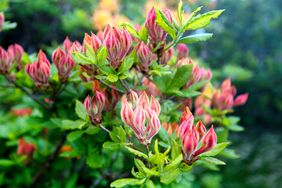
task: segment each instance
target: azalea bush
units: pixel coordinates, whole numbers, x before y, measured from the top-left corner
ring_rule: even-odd
[[[105,29],[96,33],[86,33],[82,42],[72,41],[68,38],[48,56],[42,49],[37,55],[25,53],[23,48],[18,44],[12,44],[6,49],[0,48],[1,99],[0,138],[2,145],[0,164],[0,184],[4,186],[33,186],[74,187],[79,186],[102,187],[182,187],[193,180],[190,178],[195,168],[219,169],[218,165],[225,165],[224,158],[237,158],[234,150],[226,148],[231,144],[228,139],[230,131],[242,131],[242,127],[238,125],[239,117],[231,116],[234,107],[245,104],[249,94],[236,94],[236,88],[228,78],[219,85],[212,85],[212,71],[191,58],[187,44],[204,41],[212,37],[212,33],[186,34],[205,27],[214,19],[218,17],[225,10],[216,10],[200,14],[201,6],[190,14],[189,18],[183,18],[182,1],[178,5],[177,18],[173,17],[169,9],[152,8],[143,25],[134,25],[125,22],[119,27],[107,25]]]

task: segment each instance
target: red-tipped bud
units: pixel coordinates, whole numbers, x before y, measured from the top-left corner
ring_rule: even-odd
[[[63,43],[64,50],[67,54],[70,53],[73,43],[68,37],[66,37]]]
[[[94,124],[100,123],[102,118],[102,111],[104,107],[105,103],[105,98],[104,94],[98,91],[96,91],[96,93],[95,97],[93,97],[87,96],[84,101],[84,107],[86,111],[91,119],[91,122]]]
[[[210,150],[216,145],[217,141],[217,136],[214,130],[213,125],[209,130],[204,136],[202,139],[201,145],[199,149],[196,151],[195,152],[193,156],[195,157],[202,153],[206,152]]]
[[[48,81],[50,74],[50,63],[45,54],[42,50],[40,50],[38,56],[38,61],[31,64],[26,65],[26,71],[29,76],[34,80],[37,87],[45,86],[48,85]]]
[[[138,102],[138,105],[140,105],[144,107],[147,107],[149,104],[149,100],[148,96],[145,91],[141,93],[143,94],[140,95]]]
[[[22,68],[22,64],[21,60],[24,52],[24,49],[18,44],[13,44],[15,45],[11,45],[8,47],[8,51],[9,57],[12,62],[12,63],[16,63],[17,64],[17,68],[20,69]]]
[[[236,97],[235,101],[234,102],[234,106],[244,105],[246,102],[248,98],[248,93],[244,94],[242,94]]]
[[[182,44],[178,44],[177,49],[178,54],[177,57],[178,60],[185,58],[188,56],[189,51],[188,47],[184,44],[180,43]]]
[[[175,49],[171,48],[166,51],[165,52],[161,57],[160,60],[160,64],[168,64],[168,63],[172,57],[174,52],[174,50]]]
[[[86,44],[88,44],[95,52],[99,50],[97,49],[99,49],[101,45],[101,41],[100,40],[95,34],[91,33],[91,36],[86,33],[85,34],[84,40],[83,43],[84,52],[86,49]]]
[[[145,25],[146,28],[152,44],[156,47],[159,42],[165,41],[167,34],[156,22],[156,13],[154,8],[152,8],[149,13],[146,20]],[[171,22],[172,22],[172,17],[170,12],[168,9],[164,9],[163,12],[168,20]]]
[[[131,49],[132,42],[132,38],[128,32],[128,31],[124,29],[120,29],[113,27],[107,26],[104,31],[104,39],[103,43],[107,48],[108,52],[108,56],[107,58],[111,66],[116,69],[117,68],[121,65],[122,61],[129,52]]]
[[[193,118],[193,116],[189,108],[189,107],[186,106],[184,111],[180,120],[180,124],[184,121],[191,118],[192,116]]]
[[[152,96],[151,95],[150,103],[150,107],[158,116],[160,114],[161,108],[161,107],[158,101]]]
[[[198,137],[197,135],[198,140],[197,138],[198,142],[206,133],[206,130],[205,125],[201,122],[203,121],[198,121],[198,122],[195,127]]]
[[[122,101],[121,113],[121,117],[122,121],[128,125],[133,128],[134,127],[133,124],[133,113],[134,113],[132,109],[129,104],[125,98],[125,96],[123,96],[121,101]]]
[[[198,143],[197,139],[195,135],[196,135],[195,129],[193,126],[193,128],[182,137],[181,136],[182,144],[182,149],[184,156],[183,158],[185,162],[189,162],[192,158],[192,156],[198,144]]]
[[[7,74],[9,73],[12,62],[11,60],[10,62],[9,55],[1,46],[0,48],[0,74]]]
[[[148,123],[146,131],[147,133],[147,144],[150,144],[151,143],[151,139],[159,132],[161,126],[160,121],[156,113],[152,113],[154,114],[151,114],[151,118]]]
[[[146,116],[144,108],[142,106],[138,105],[135,110],[134,112],[133,121],[134,127],[138,130],[138,134],[144,135],[145,133],[145,124]],[[141,137],[143,137],[142,135]]]
[[[137,45],[136,50],[136,54],[139,61],[139,66],[140,70],[147,72],[152,59],[152,53],[150,49],[144,42],[141,42]]]

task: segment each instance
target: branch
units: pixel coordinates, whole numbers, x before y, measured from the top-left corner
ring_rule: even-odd
[[[41,167],[37,173],[35,175],[32,180],[31,186],[32,188],[34,184],[35,185],[44,173],[51,165],[53,161],[57,158],[60,152],[60,150],[66,141],[66,139],[67,131],[65,131],[61,139],[57,145],[53,153],[48,157],[46,161]]]
[[[110,131],[105,127],[101,124],[99,124],[99,127],[103,130],[110,134]]]
[[[98,80],[108,87],[121,93],[126,93],[126,92],[115,87],[106,83],[106,82],[102,80]]]
[[[126,89],[127,93],[131,92],[130,91],[129,87],[127,85],[123,80],[119,79],[119,81],[124,88]]]

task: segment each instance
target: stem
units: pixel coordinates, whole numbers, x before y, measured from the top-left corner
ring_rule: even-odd
[[[164,52],[165,51],[177,44],[181,37],[182,37],[183,33],[181,32],[180,31],[177,35],[176,39],[167,46],[164,48]]]
[[[126,92],[115,87],[106,83],[106,82],[102,80],[98,80],[101,82],[105,85],[112,89],[113,89],[121,93],[126,93]]]
[[[5,77],[10,84],[11,82],[14,86],[22,91],[28,96],[40,105],[47,110],[51,109],[50,108],[50,106],[47,106],[45,103],[41,101],[31,93],[25,88],[19,85],[14,81],[10,79],[6,76]]]
[[[52,163],[58,156],[60,152],[61,147],[63,146],[66,141],[66,138],[67,132],[65,131],[61,139],[57,145],[53,153],[48,157],[46,161],[41,167],[37,173],[35,175],[32,180],[32,185],[31,183],[32,187],[31,185],[32,188],[34,184],[35,185],[44,173],[51,165]]]
[[[126,89],[127,93],[131,92],[130,91],[129,87],[127,85],[123,80],[119,79],[119,81],[124,88]]]
[[[110,134],[110,131],[105,127],[101,124],[99,124],[99,127],[103,130]]]

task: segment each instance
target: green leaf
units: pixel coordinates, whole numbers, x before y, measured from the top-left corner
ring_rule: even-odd
[[[187,65],[184,65],[178,68],[171,82],[169,89],[172,90],[177,90],[184,86],[187,82],[189,78],[190,78],[192,74],[192,71],[193,65],[191,64]]]
[[[185,37],[184,37],[179,40],[179,43],[183,43],[188,44],[198,42],[205,41],[211,38],[214,35],[211,33],[201,33],[199,34],[190,35]]]
[[[60,125],[58,126],[61,128],[66,130],[81,129],[86,125],[86,122],[81,120],[71,121],[73,120],[62,120]]]
[[[133,36],[138,39],[140,39],[140,37],[138,33],[134,27],[127,23],[122,23],[121,26],[125,27],[126,30]]]
[[[17,23],[15,22],[5,21],[3,25],[3,29],[2,27],[3,31],[5,30],[8,30],[13,29],[17,27]]]
[[[146,175],[146,177],[157,176],[160,174],[154,169],[150,169],[146,167],[144,163],[140,160],[136,158],[135,157],[134,162],[138,170]]]
[[[190,14],[189,18],[185,21],[182,31],[184,34],[185,30],[187,30],[186,27],[189,22],[190,24],[190,22],[197,14],[202,8],[202,6],[199,7]]]
[[[230,149],[226,148],[228,149],[226,149],[220,153],[220,157],[221,156],[225,158],[236,159],[240,157],[240,155],[239,155],[234,151],[236,150]]]
[[[85,110],[84,106],[80,101],[76,100],[75,109],[75,111],[78,117],[83,120],[87,120],[88,116],[86,111]]]
[[[101,168],[103,165],[103,156],[99,154],[98,149],[92,146],[93,147],[89,147],[88,152],[88,154],[86,160],[87,165],[91,167],[92,168]]]
[[[205,157],[200,159],[207,163],[215,165],[225,165],[225,162],[222,161],[216,158],[210,157]]]
[[[0,159],[0,167],[9,167],[15,164],[15,162],[11,160],[7,159]]]
[[[86,134],[93,135],[98,134],[96,133],[100,132],[101,129],[92,125],[90,125],[85,131]]]
[[[96,64],[97,61],[96,54],[94,51],[94,49],[87,43],[85,43],[86,49],[86,55],[90,60],[91,64]]]
[[[168,170],[164,170],[164,171],[161,175],[160,179],[161,183],[168,184],[169,184],[175,180],[176,180],[176,179],[181,172],[179,168],[172,168]]]
[[[114,74],[110,74],[107,76],[107,80],[111,82],[117,82],[118,80],[118,76]]]
[[[223,10],[215,10],[207,12],[208,13],[201,14],[191,18],[191,19],[185,26],[184,31],[187,30],[194,30],[202,28],[206,26],[210,23],[211,19],[215,19],[225,10],[221,9]]]
[[[84,132],[85,131],[79,130],[71,132],[67,135],[67,140],[71,142],[72,142],[76,140],[82,136]]]
[[[92,64],[92,63],[91,59],[90,59],[83,54],[78,52],[74,52],[76,53],[73,53],[72,57],[74,60],[76,62],[80,64]]]
[[[121,73],[127,72],[126,71],[130,70],[130,69],[132,66],[134,62],[132,57],[129,56],[125,58],[122,63],[118,70],[119,75]]]
[[[115,181],[110,184],[111,187],[123,187],[127,185],[142,185],[145,181],[146,179],[145,178],[143,179],[127,178],[122,178],[124,179],[120,179]]]
[[[101,66],[105,65],[105,63],[108,53],[107,49],[104,45],[104,47],[100,48],[97,55],[97,64],[99,64]]]
[[[148,32],[145,26],[143,25],[141,28],[141,29],[139,33],[140,39],[145,43],[147,43],[148,36]]]
[[[239,125],[233,124],[229,126],[228,129],[234,131],[238,132],[243,131],[244,131],[244,127],[243,127]]]
[[[220,143],[216,145],[213,149],[207,152],[203,153],[198,156],[199,158],[206,157],[215,156],[223,151],[230,143],[228,142],[222,142],[224,143]]]
[[[183,13],[183,5],[182,0],[180,0],[178,4],[178,16],[180,23],[180,25],[182,25]]]
[[[166,17],[162,11],[155,9],[156,15],[156,21],[159,26],[164,30],[174,39],[176,38],[176,31],[174,27]]]
[[[142,158],[146,159],[149,157],[147,155],[139,151],[134,149],[127,146],[124,147],[131,153],[139,157],[143,157]]]
[[[117,143],[120,143],[125,141],[126,137],[126,133],[122,127],[121,126],[119,127],[113,127],[115,128],[111,131],[110,136],[113,141]]]
[[[120,149],[120,144],[118,143],[110,142],[108,141],[103,144],[103,148],[107,150],[112,150],[112,151]]]

